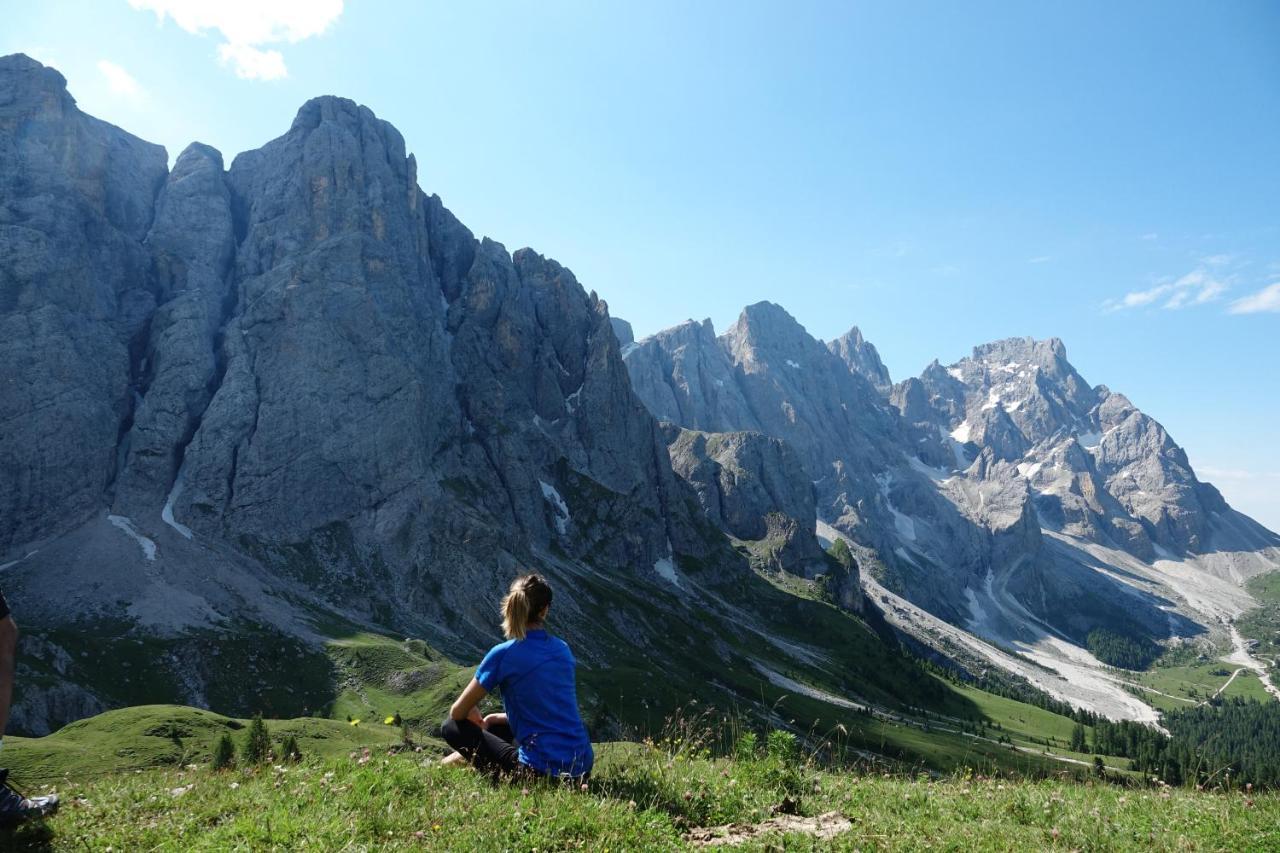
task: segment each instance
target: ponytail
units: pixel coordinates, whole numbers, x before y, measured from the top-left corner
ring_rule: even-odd
[[[535,573],[517,577],[512,583],[502,602],[501,609],[503,634],[510,639],[524,639],[530,622],[538,621],[552,601],[552,589],[544,578]]]

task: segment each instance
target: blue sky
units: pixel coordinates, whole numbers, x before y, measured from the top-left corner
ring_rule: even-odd
[[[830,339],[856,323],[879,348],[895,379],[918,373],[933,357],[949,364],[979,342],[1015,335],[1063,337],[1072,360],[1088,380],[1122,392],[1165,424],[1198,469],[1238,507],[1280,530],[1280,3],[1194,3],[484,3],[146,0],[0,1],[0,53],[24,51],[64,72],[82,108],[176,152],[196,138],[232,155],[283,133],[303,100],[327,92],[352,97],[396,125],[418,157],[420,180],[477,233],[558,258],[643,335],[690,317],[728,325],[743,305],[766,298],[784,304],[814,335]]]

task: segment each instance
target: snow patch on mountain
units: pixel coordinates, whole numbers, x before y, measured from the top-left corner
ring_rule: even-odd
[[[899,511],[890,498],[890,490],[892,483],[892,475],[877,475],[876,480],[879,485],[881,494],[887,507],[893,516],[895,528],[900,536],[912,542],[917,541],[917,535],[915,521],[909,516]]]
[[[1076,440],[1083,449],[1090,451],[1094,451],[1100,446],[1102,437],[1101,433],[1094,431],[1083,433],[1076,434]]]
[[[157,547],[154,541],[138,532],[134,526],[132,520],[127,517],[118,515],[108,515],[108,521],[135,541],[141,547],[144,557],[149,561],[155,561],[156,557]]]
[[[545,500],[552,504],[556,512],[554,522],[557,532],[561,535],[565,535],[567,531],[567,526],[571,518],[567,505],[558,491],[551,485],[545,481],[539,480],[542,493]]]
[[[654,562],[654,570],[658,575],[678,588],[682,586],[679,575],[675,566],[671,545],[668,540],[668,555]]]
[[[186,539],[190,540],[194,537],[191,529],[176,520],[173,513],[173,506],[175,501],[181,494],[184,486],[183,479],[183,470],[180,469],[162,510],[161,516],[163,521]]]

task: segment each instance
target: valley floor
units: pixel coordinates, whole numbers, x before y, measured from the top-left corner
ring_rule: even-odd
[[[216,772],[205,765],[114,774],[58,785],[66,805],[56,819],[0,837],[2,849],[185,850],[290,850],[447,849],[451,850],[684,849],[715,841],[737,840],[746,849],[786,849],[971,850],[1052,849],[1129,850],[1272,850],[1280,848],[1280,795],[1167,789],[1140,789],[1102,782],[1061,780],[1029,781],[961,775],[938,779],[815,770],[800,755],[766,750],[736,759],[710,759],[696,743],[602,744],[595,775],[586,791],[541,785],[494,785],[469,771],[438,766],[434,749],[393,754],[362,749],[340,757],[307,757],[302,763]]]

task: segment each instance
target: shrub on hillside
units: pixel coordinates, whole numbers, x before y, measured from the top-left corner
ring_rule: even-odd
[[[301,761],[302,754],[295,735],[290,734],[284,742],[282,749],[282,760],[295,763]]]
[[[795,735],[791,732],[775,729],[768,733],[766,744],[766,750],[769,757],[785,763],[797,761],[799,753],[799,743]]]
[[[273,756],[269,732],[260,714],[256,714],[250,724],[241,752],[242,759],[246,765],[262,764],[270,761]]]
[[[232,768],[235,762],[235,754],[234,745],[229,734],[224,733],[217,743],[214,750],[211,765],[213,770],[222,770]]]

